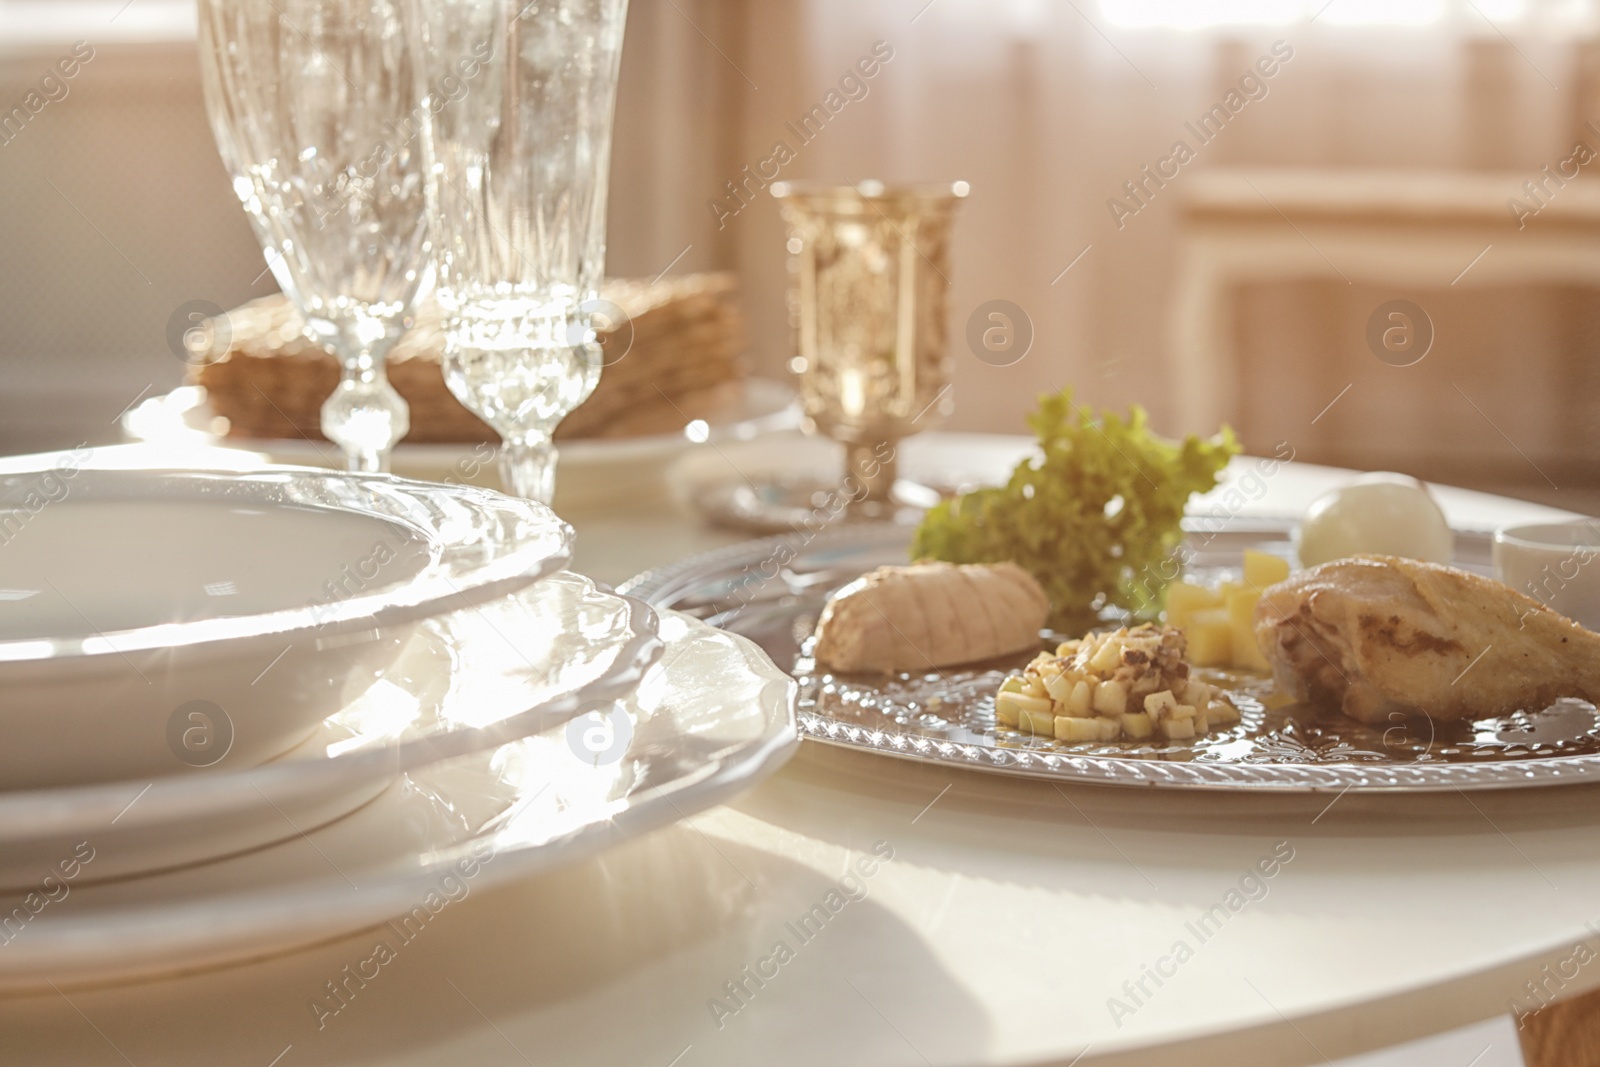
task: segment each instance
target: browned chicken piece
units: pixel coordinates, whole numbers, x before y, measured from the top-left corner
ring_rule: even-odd
[[[1013,563],[958,565],[928,561],[907,566],[884,566],[843,587],[829,600],[817,624],[815,654],[818,664],[840,671],[915,671],[992,658],[1037,647],[1048,610],[1047,597],[1033,577]]]
[[[1541,708],[1565,696],[1593,701],[1600,697],[1600,637],[1500,582],[1455,568],[1388,556],[1356,556],[1319,565],[1266,589],[1257,607],[1253,626],[1259,647],[1271,665],[1278,685],[1296,699],[1337,704],[1347,716],[1368,723],[1383,723],[1396,714],[1446,720],[1473,719]]]

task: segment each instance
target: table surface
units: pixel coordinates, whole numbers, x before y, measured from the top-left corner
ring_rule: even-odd
[[[1600,984],[1600,965],[1569,961],[1600,915],[1600,794],[1595,787],[1413,797],[1251,797],[1069,786],[912,764],[808,743],[787,768],[739,800],[552,874],[473,896],[451,910],[321,1029],[311,1003],[344,965],[370,952],[370,934],[238,967],[141,984],[0,999],[0,1063],[94,1065],[513,1064],[656,1065],[1305,1064],[1399,1042],[1505,1012],[1530,980],[1567,995]],[[567,516],[579,530],[578,567],[608,581],[739,537],[706,529],[659,499],[636,499]],[[930,434],[904,444],[906,474],[990,476],[1027,450],[1024,440]],[[755,442],[690,455],[675,481],[827,459],[813,443]],[[1244,506],[1247,514],[1295,514],[1341,472],[1287,464]],[[1438,497],[1454,523],[1480,527],[1559,514],[1539,506],[1442,488]],[[1250,876],[1275,856],[1272,878]],[[828,921],[799,924],[820,905]]]

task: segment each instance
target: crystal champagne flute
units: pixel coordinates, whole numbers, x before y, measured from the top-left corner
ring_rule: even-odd
[[[428,209],[436,244],[437,294],[446,333],[445,378],[452,393],[502,435],[501,476],[508,491],[547,503],[553,495],[556,455],[551,436],[559,421],[593,392],[602,362],[591,318],[604,268],[606,207],[613,111],[627,0],[409,0],[415,18],[419,76],[435,87],[468,56],[482,57],[482,71],[470,91],[449,108],[437,107],[430,88],[424,144],[428,159]]]
[[[199,0],[199,37],[205,99],[218,147],[276,279],[301,313],[310,334],[337,354],[342,379],[322,407],[322,431],[343,450],[351,470],[386,471],[392,446],[409,430],[408,407],[386,378],[384,357],[406,328],[406,318],[431,269],[420,142],[420,94],[400,0]]]

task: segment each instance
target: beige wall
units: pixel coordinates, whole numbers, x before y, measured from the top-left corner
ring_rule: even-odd
[[[0,149],[0,447],[54,446],[88,438],[110,439],[112,418],[143,389],[166,389],[180,380],[183,365],[166,349],[167,316],[185,300],[208,299],[225,306],[271,289],[270,278],[254,285],[262,259],[230,189],[203,118],[192,46],[102,46],[71,82],[68,97],[45,107],[15,139]],[[65,42],[7,54],[0,63],[0,107],[17,103],[69,46]]]

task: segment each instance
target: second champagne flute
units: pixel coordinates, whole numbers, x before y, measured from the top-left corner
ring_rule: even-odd
[[[551,435],[562,418],[590,395],[599,378],[601,357],[591,321],[604,266],[607,190],[613,111],[627,0],[412,0],[420,75],[438,86],[468,56],[488,55],[470,92],[447,108],[436,106],[436,89],[430,91],[425,145],[429,156],[428,205],[436,243],[437,293],[446,332],[445,379],[454,396],[502,435],[501,474],[506,491],[548,503],[553,495],[556,454]]]

